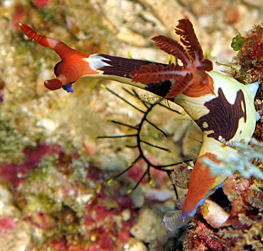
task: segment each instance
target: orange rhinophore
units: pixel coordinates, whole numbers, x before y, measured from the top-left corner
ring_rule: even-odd
[[[157,36],[153,38],[159,48],[165,52],[172,55],[180,60],[182,64],[165,64],[141,60],[116,57],[104,54],[87,54],[76,51],[59,41],[38,34],[28,26],[20,24],[21,30],[31,39],[43,46],[49,47],[56,51],[62,61],[55,66],[56,79],[45,81],[45,86],[52,91],[62,87],[69,92],[73,91],[71,85],[79,78],[84,76],[110,79],[136,86],[168,99],[182,106],[203,132],[203,144],[191,175],[188,192],[182,210],[182,217],[194,215],[198,206],[202,205],[207,197],[222,185],[227,176],[223,174],[214,175],[210,167],[204,160],[208,159],[222,166],[221,159],[226,160],[237,154],[236,150],[226,145],[222,146],[222,139],[226,142],[239,141],[248,142],[254,132],[256,122],[259,117],[254,106],[254,98],[260,83],[244,85],[232,78],[213,71],[213,64],[209,59],[205,59],[201,46],[196,36],[191,22],[187,19],[181,19],[175,30],[176,34],[180,36],[181,43],[164,36]]]

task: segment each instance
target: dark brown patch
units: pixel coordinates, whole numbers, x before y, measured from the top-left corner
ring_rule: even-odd
[[[204,131],[214,131],[210,133],[209,132],[208,137],[212,137],[218,140],[218,137],[221,136],[228,141],[232,139],[237,132],[239,120],[243,117],[246,123],[246,105],[244,95],[242,90],[238,90],[235,102],[233,105],[229,103],[224,94],[222,89],[219,87],[218,93],[218,97],[213,99],[203,104],[209,109],[209,113],[199,118],[196,122],[200,127]],[[245,108],[243,112],[242,106]]]
[[[101,60],[104,62],[108,64],[109,64],[109,66],[105,66],[99,69],[103,71],[105,75],[109,75],[122,77],[127,78],[132,78],[130,74],[135,70],[139,70],[142,66],[151,64],[154,63],[149,61],[143,60],[132,59],[126,58],[118,57],[102,54],[98,55],[110,60]],[[161,65],[166,66],[168,65],[162,64],[160,64]],[[156,64],[160,65],[158,64],[160,63],[156,63]]]
[[[166,81],[159,83],[151,83],[147,85],[145,89],[159,96],[164,97],[168,94],[170,89],[172,85],[171,81],[170,80],[166,80]]]
[[[164,97],[166,98],[170,98],[175,97],[182,93],[183,92],[192,84],[193,80],[193,74],[191,73],[187,73],[184,77],[180,82],[175,84],[171,86],[171,89],[170,89],[168,94]]]
[[[188,73],[181,74],[183,70],[183,67],[178,65],[174,64],[173,63],[165,66],[161,64],[152,63],[152,64],[142,66],[139,70],[134,71],[130,74],[133,78],[134,83],[135,82],[139,82],[147,85],[151,83],[158,83],[163,82],[166,80],[174,79],[176,83],[177,82],[181,82],[184,77],[182,76],[187,74]]]

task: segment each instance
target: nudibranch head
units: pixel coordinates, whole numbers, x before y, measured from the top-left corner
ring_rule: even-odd
[[[51,80],[47,80],[43,83],[48,89],[53,90],[60,89],[61,87],[70,92],[73,92],[71,85],[81,77],[85,75],[93,74],[95,75],[101,73],[91,68],[87,59],[89,58],[90,54],[81,53],[71,48],[62,42],[51,38],[45,37],[47,36],[37,34],[37,32],[28,26],[20,23],[19,25],[21,29],[27,37],[39,44],[43,46],[53,48],[60,57],[62,61],[57,64],[54,69],[55,74],[57,78]]]

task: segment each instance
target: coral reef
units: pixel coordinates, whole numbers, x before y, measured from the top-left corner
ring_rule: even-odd
[[[263,182],[252,178],[250,180],[235,176],[228,179],[223,189],[224,193],[227,195],[229,200],[230,200],[232,209],[228,220],[232,226],[225,229],[220,229],[218,233],[220,237],[221,236],[225,239],[229,239],[235,243],[233,250],[240,250],[245,249],[257,250],[263,247],[262,230],[263,219],[262,215],[263,207]]]
[[[139,115],[103,89],[95,87],[96,81],[89,81],[89,89],[83,80],[79,81],[74,97],[61,92],[51,93],[44,90],[43,81],[53,75],[52,68],[57,59],[54,54],[28,41],[19,30],[18,22],[23,22],[35,28],[41,33],[58,38],[84,52],[103,53],[110,51],[116,55],[127,56],[129,51],[134,57],[167,62],[167,57],[153,48],[149,38],[158,34],[173,35],[176,20],[185,16],[191,17],[201,41],[213,60],[224,62],[235,54],[229,49],[230,39],[235,36],[235,27],[242,34],[255,23],[259,24],[262,14],[257,1],[231,1],[227,5],[222,1],[202,1],[197,4],[192,1],[157,0],[121,1],[117,0],[63,1],[34,0],[12,1],[3,0],[0,7],[0,47],[1,51],[0,64],[0,207],[0,249],[4,251],[73,250],[83,251],[108,250],[152,251],[157,250],[182,250],[183,238],[185,250],[260,250],[262,243],[262,182],[252,177],[245,179],[236,175],[227,180],[224,191],[229,199],[223,198],[224,204],[220,203],[221,195],[215,194],[214,199],[230,216],[229,223],[219,229],[212,228],[198,213],[189,226],[185,226],[175,232],[168,232],[161,224],[162,215],[175,207],[172,185],[166,175],[157,171],[152,172],[152,185],[146,178],[132,194],[126,194],[134,186],[148,166],[141,161],[126,174],[108,184],[108,180],[125,169],[136,156],[133,150],[125,147],[131,141],[94,140],[97,135],[116,135],[130,132],[121,126],[105,123],[108,118],[135,125],[141,120]],[[172,115],[163,109],[155,109],[150,118],[168,134],[167,142],[148,127],[143,132],[144,137],[172,150],[170,154],[159,154],[147,148],[147,156],[153,163],[162,164],[175,159],[179,161],[196,157],[201,144],[201,134],[187,116]],[[262,26],[257,26],[250,33],[252,38],[247,37],[245,43],[232,65],[235,77],[248,83],[261,78],[261,52],[252,42],[261,42]],[[182,188],[186,188],[189,171],[184,164],[172,177]],[[255,136],[260,142],[263,138],[262,123],[258,122]],[[116,83],[106,83],[123,97],[128,97]],[[262,109],[262,95],[258,93],[256,105],[258,110]],[[150,100],[157,98],[139,91],[140,98]],[[179,189],[179,196],[184,197],[185,189]],[[259,160],[254,160],[257,167],[263,167]],[[145,218],[147,226],[143,228]],[[242,65],[245,58],[247,63]]]
[[[5,163],[1,167],[1,179],[8,183],[14,194],[14,198],[16,206],[19,210],[19,218],[23,218],[24,224],[30,224],[35,229],[31,233],[32,242],[26,247],[32,250],[46,250],[50,248],[54,250],[122,250],[121,246],[127,243],[130,237],[129,230],[133,224],[135,213],[132,211],[133,205],[131,197],[125,194],[121,195],[115,191],[107,189],[101,171],[83,159],[75,152],[67,153],[59,145],[50,145],[39,143],[37,147],[29,149],[25,149],[24,152],[27,158],[24,162],[18,165]],[[1,229],[16,229],[17,225],[11,218],[1,217]],[[8,231],[6,230],[4,234],[8,235]],[[41,238],[38,237],[41,232]]]
[[[262,61],[263,57],[262,52],[262,43],[261,41],[263,33],[263,27],[260,25],[255,25],[255,27],[249,31],[245,38],[240,35],[234,38],[236,43],[234,44],[241,43],[237,49],[235,49],[239,51],[237,55],[234,59],[232,63],[237,65],[239,69],[234,69],[233,76],[235,78],[239,81],[245,83],[250,83],[260,81],[260,77],[262,74]]]
[[[184,244],[184,250],[258,250],[263,247],[262,234],[262,229],[263,193],[263,183],[253,178],[247,179],[235,175],[225,181],[223,188],[224,193],[228,198],[231,204],[226,206],[226,211],[231,209],[230,216],[224,226],[219,228],[214,228],[198,216],[190,223],[190,229],[186,237]],[[219,196],[215,199],[219,200]]]

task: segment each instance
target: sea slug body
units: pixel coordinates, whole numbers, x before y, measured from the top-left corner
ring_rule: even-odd
[[[153,38],[159,48],[167,53],[172,55],[180,60],[183,64],[165,64],[147,61],[117,57],[104,54],[90,54],[82,53],[72,49],[62,42],[38,34],[33,29],[26,25],[20,23],[20,27],[26,36],[43,46],[49,47],[56,51],[62,61],[55,66],[55,73],[57,78],[45,81],[45,85],[48,89],[53,90],[62,88],[69,92],[73,91],[72,84],[83,76],[110,79],[139,87],[166,98],[182,106],[203,132],[203,144],[191,175],[188,192],[182,210],[182,217],[194,215],[198,206],[202,205],[207,197],[218,188],[222,186],[224,181],[227,177],[223,175],[212,175],[210,167],[203,161],[205,157],[221,165],[221,159],[228,159],[231,154],[236,154],[236,150],[226,145],[222,145],[222,140],[227,142],[240,141],[248,142],[254,132],[256,122],[259,116],[254,107],[254,98],[260,83],[244,85],[232,78],[213,71],[213,63],[204,57],[202,49],[194,32],[192,24],[188,19],[181,19],[175,30],[176,34],[180,36],[180,43],[164,36],[157,36]]]

